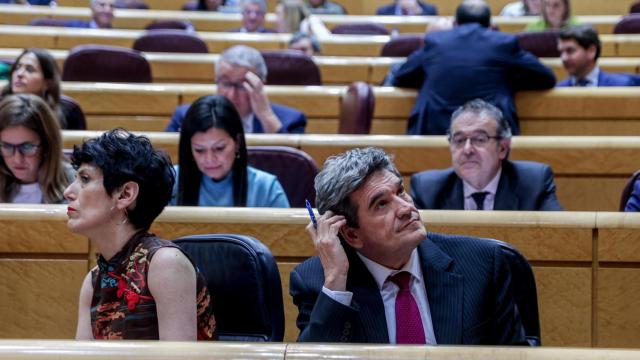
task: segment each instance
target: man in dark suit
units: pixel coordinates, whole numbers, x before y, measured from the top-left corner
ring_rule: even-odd
[[[613,73],[608,73],[601,70],[596,64],[601,52],[601,45],[597,31],[592,25],[579,25],[562,29],[559,36],[558,43],[558,48],[563,65],[570,77],[558,83],[557,87],[566,87],[577,86],[588,87],[621,86],[638,86],[638,77],[629,74]]]
[[[238,45],[230,48],[221,54],[216,66],[216,80],[218,94],[225,96],[233,103],[242,120],[245,133],[304,133],[307,120],[303,113],[295,109],[285,106],[271,103],[264,90],[264,82],[267,76],[267,67],[262,55],[255,49],[242,45]],[[165,131],[179,131],[190,104],[185,104],[177,107]]]
[[[321,215],[317,220],[317,228],[311,223],[307,228],[319,255],[308,259],[293,270],[290,276],[290,293],[299,310],[297,325],[300,330],[298,341],[435,344],[522,344],[525,340],[520,315],[514,302],[510,269],[496,242],[477,238],[427,233],[411,198],[404,190],[401,176],[385,152],[376,148],[354,149],[328,159],[315,181],[318,210]]]
[[[393,86],[420,88],[419,93],[408,123],[408,134],[444,134],[448,128],[450,117],[453,111],[468,101],[477,98],[481,98],[497,106],[508,120],[514,133],[518,134],[519,130],[513,94],[516,90],[527,89],[543,89],[552,88],[555,84],[555,78],[551,70],[542,65],[535,56],[521,49],[515,36],[489,29],[491,13],[487,4],[481,0],[466,0],[459,5],[456,12],[456,25],[452,30],[429,33],[425,36],[425,47],[411,54],[394,75]]]
[[[91,21],[77,20],[69,20],[64,23],[64,27],[87,28],[113,28],[112,24],[114,19],[114,8],[115,0],[91,0],[90,6],[92,17]]]
[[[275,30],[264,27],[265,17],[267,10],[267,3],[263,0],[242,0],[240,5],[242,17],[242,27],[231,30],[231,32],[258,33],[275,33]]]
[[[433,5],[417,0],[396,0],[394,3],[381,6],[376,11],[376,15],[437,15],[437,8]]]
[[[455,111],[452,117],[449,138],[453,167],[442,170],[431,170],[414,174],[411,178],[411,195],[418,209],[491,210],[562,210],[556,197],[553,173],[548,165],[526,161],[510,161],[506,159],[510,150],[511,136],[509,125],[496,107],[480,99],[471,101]]]

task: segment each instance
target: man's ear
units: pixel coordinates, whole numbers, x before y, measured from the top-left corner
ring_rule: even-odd
[[[596,57],[597,49],[596,45],[590,45],[586,50],[587,53],[592,61],[596,61]]]
[[[507,156],[508,155],[511,143],[511,138],[506,138],[508,139],[502,139],[499,143],[499,149],[498,147],[499,152],[499,156],[500,160],[504,160]]]
[[[353,228],[345,224],[340,230],[340,234],[346,243],[350,245],[353,249],[358,249],[362,248],[362,242],[359,236],[357,228]]]
[[[124,184],[118,189],[114,195],[116,199],[116,207],[119,209],[126,209],[135,204],[139,191],[139,184],[133,181],[129,181]]]

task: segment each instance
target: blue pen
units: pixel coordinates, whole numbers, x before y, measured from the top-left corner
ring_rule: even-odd
[[[308,211],[310,217],[313,224],[314,228],[317,228],[317,221],[316,219],[310,203],[308,199],[305,199],[305,205]]]

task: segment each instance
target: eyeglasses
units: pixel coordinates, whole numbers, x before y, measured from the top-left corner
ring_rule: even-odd
[[[453,135],[449,134],[448,140],[451,146],[455,148],[462,148],[466,145],[467,141],[470,141],[471,145],[477,148],[482,148],[486,147],[491,139],[495,139],[498,140],[503,138],[500,136],[490,136],[484,133],[476,134],[471,136],[467,136],[462,134],[457,134]]]
[[[15,154],[16,150],[24,156],[34,156],[37,152],[37,151],[40,146],[40,144],[27,143],[23,143],[16,145],[10,143],[2,142],[0,140],[0,151],[4,157],[10,157]]]
[[[230,89],[234,89],[237,91],[246,91],[245,87],[244,86],[244,81],[240,82],[219,81],[216,81],[217,85],[222,88]]]
[[[258,16],[262,16],[266,13],[264,11],[258,10],[254,10],[244,9],[243,12],[243,14],[248,15]]]

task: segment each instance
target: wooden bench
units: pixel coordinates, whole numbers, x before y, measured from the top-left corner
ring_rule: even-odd
[[[161,20],[178,19],[191,22],[197,31],[207,31],[224,32],[241,26],[241,14],[191,11],[116,9],[113,26],[118,29],[142,29],[154,21]],[[91,16],[90,11],[87,7],[82,8],[78,7],[25,7],[21,5],[8,5],[0,7],[0,23],[18,25],[28,25],[32,20],[40,18],[67,19],[78,19],[89,20]],[[321,15],[319,17],[329,29],[341,24],[352,23],[372,22],[384,25],[389,31],[396,30],[402,33],[423,33],[428,25],[440,17],[434,16],[417,16],[413,17],[395,16],[339,15]],[[619,15],[590,15],[576,17],[580,22],[593,24],[600,34],[611,34],[615,25],[623,17]],[[527,24],[536,20],[531,17],[522,17],[518,18],[497,16],[492,18],[492,22],[505,32],[516,32],[523,31]],[[265,18],[267,27],[275,28],[276,24],[276,15],[270,12]]]
[[[69,49],[78,45],[91,43],[126,47],[130,48],[135,40],[143,34],[143,30],[103,29],[84,29],[80,32],[72,28],[19,26],[15,25],[0,25],[0,48],[20,48],[27,44],[31,47],[36,47],[52,49]],[[198,34],[207,44],[211,53],[219,53],[232,45],[241,44],[252,46],[261,50],[286,49],[290,34],[255,34],[239,33],[199,32]],[[322,39],[321,44],[324,55],[335,56],[378,56],[383,46],[389,41],[390,37],[382,35],[369,36],[355,35],[334,35]],[[602,44],[602,57],[640,57],[640,35],[619,35],[605,34],[600,36]]]
[[[143,55],[150,63],[154,82],[167,83],[213,83],[215,78],[215,62],[219,59],[219,54],[189,54],[167,53],[143,53]],[[388,72],[391,65],[403,62],[405,58],[373,57],[350,57],[316,56],[312,59],[319,67],[323,84],[328,85],[346,85],[356,81],[363,81],[375,85],[381,84]],[[601,58],[598,63],[602,70],[610,72],[639,73],[640,58]],[[540,60],[552,69],[558,80],[568,77],[559,58],[544,58]],[[6,48],[0,50],[0,59],[14,59],[24,50]],[[61,69],[68,55],[69,50],[49,50],[57,61]]]
[[[521,132],[525,135],[627,135],[640,133],[640,113],[636,110],[640,88],[635,87],[619,88],[560,88],[547,91],[519,92],[515,98],[520,120]],[[103,83],[69,83],[62,84],[64,93],[78,100],[88,119],[88,127],[92,130],[104,130],[119,126],[135,130],[160,131],[164,129],[177,104],[192,102],[200,96],[215,93],[216,85],[176,84],[125,84]],[[289,86],[266,86],[271,101],[294,107],[305,113],[309,119],[307,133],[337,133],[341,100],[347,88],[342,86],[303,87]],[[375,107],[371,132],[375,134],[405,134],[406,123],[415,101],[416,92],[411,89],[402,89],[390,87],[374,87]]]
[[[617,211],[621,192],[628,177],[640,167],[634,159],[640,158],[640,137],[557,137],[551,136],[537,137],[521,136],[514,138],[510,159],[538,161],[549,164],[554,171],[559,201],[567,211]],[[294,147],[309,153],[320,167],[328,157],[354,147],[377,146],[394,155],[396,164],[399,170],[405,178],[405,183],[408,188],[410,175],[428,169],[446,168],[451,166],[450,153],[445,137],[376,136],[312,135],[267,135],[251,134],[247,136],[248,146],[278,145]],[[177,133],[147,132],[143,134],[150,138],[155,146],[164,150],[177,162],[178,156],[177,146],[179,137]],[[97,136],[101,132],[83,132],[65,131],[63,135],[64,147],[69,149],[86,139]]]
[[[634,0],[599,1],[587,0],[572,0],[572,14],[577,15],[620,15],[628,13],[630,7]],[[337,2],[344,6],[348,13],[352,15],[374,15],[376,10],[379,6],[391,3],[394,0],[339,0]],[[186,1],[164,0],[146,0],[145,2],[153,9],[158,9],[179,10]],[[440,15],[453,15],[458,4],[459,3],[446,0],[431,0],[427,2],[437,6]],[[497,15],[506,4],[512,2],[512,0],[489,0],[488,3],[491,7],[493,14]],[[61,0],[57,3],[61,6],[87,7],[87,3],[83,0]],[[272,12],[277,2],[277,0],[267,0],[268,7]]]
[[[640,267],[638,252],[640,218],[639,214],[584,212],[574,213],[422,211],[422,218],[430,231],[467,234],[502,239],[515,245],[532,263],[537,281],[543,343],[548,346],[567,346],[640,347],[637,335],[640,330],[640,302],[638,298]],[[74,334],[78,292],[84,275],[94,261],[85,240],[69,233],[66,227],[66,207],[62,205],[5,205],[0,208],[0,223],[5,230],[0,236],[3,256],[0,267],[4,275],[1,281],[7,295],[0,300],[0,313],[5,324],[0,331],[0,338],[71,338]],[[278,209],[168,207],[152,227],[151,231],[167,239],[195,233],[239,233],[255,236],[270,248],[277,260],[281,274],[286,321],[286,341],[293,341],[298,333],[294,324],[297,311],[288,295],[288,274],[293,267],[315,252],[304,230],[309,218],[306,209]]]

